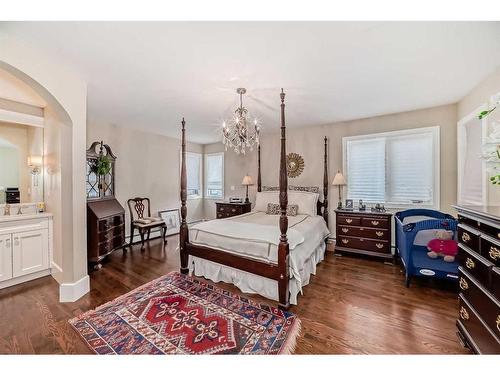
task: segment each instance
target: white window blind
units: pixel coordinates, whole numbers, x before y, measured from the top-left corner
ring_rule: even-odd
[[[346,178],[347,176],[347,198],[357,201],[361,199],[367,202],[398,206],[402,207],[416,205],[438,208],[439,186],[439,127],[424,128],[354,137],[343,138]]]
[[[196,198],[201,197],[201,154],[188,152],[190,153],[186,153],[186,161],[187,183],[187,192],[188,198]]]
[[[205,197],[210,198],[223,198],[224,194],[224,153],[217,153],[213,154],[205,154],[205,174],[206,178],[205,185],[206,186]]]

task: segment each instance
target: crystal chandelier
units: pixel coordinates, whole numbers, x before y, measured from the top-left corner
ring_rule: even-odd
[[[256,117],[252,119],[247,109],[242,105],[242,97],[246,92],[246,88],[239,88],[235,91],[240,95],[240,106],[235,111],[235,117],[223,122],[222,126],[223,144],[225,145],[225,149],[232,148],[238,154],[246,154],[246,147],[251,151],[253,151],[254,146],[259,145],[260,125]]]

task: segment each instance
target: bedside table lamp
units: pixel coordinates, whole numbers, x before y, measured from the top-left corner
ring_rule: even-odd
[[[249,203],[248,190],[248,186],[253,185],[253,181],[250,175],[245,175],[243,179],[241,184],[244,186],[246,186],[246,196],[245,203]]]
[[[339,195],[338,199],[339,199],[337,207],[338,209],[342,208],[342,203],[341,190],[342,186],[345,186],[346,184],[345,178],[344,177],[340,171],[339,169],[334,178],[332,185],[337,186],[338,186],[339,190]]]

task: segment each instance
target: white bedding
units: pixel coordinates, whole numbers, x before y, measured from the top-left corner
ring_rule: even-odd
[[[279,215],[268,215],[263,212],[254,211],[247,214],[225,219],[206,222],[195,225],[190,228],[190,243],[215,248],[241,256],[271,263],[277,263],[277,246],[279,242]],[[286,234],[289,238],[290,248],[289,262],[291,303],[296,304],[296,296],[309,281],[310,275],[315,273],[317,263],[323,260],[326,247],[324,241],[330,233],[322,216],[297,215],[289,218],[289,228]],[[214,281],[223,281],[232,283],[240,288],[243,292],[256,293],[272,299],[278,300],[277,282],[263,277],[237,270],[195,257],[190,257],[190,270],[198,276],[203,276]]]

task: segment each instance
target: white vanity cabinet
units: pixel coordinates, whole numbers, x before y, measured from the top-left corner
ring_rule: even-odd
[[[50,274],[51,245],[52,229],[52,217],[47,214],[40,214],[38,215],[21,215],[10,217],[0,217],[0,288],[6,287]]]
[[[13,270],[12,269],[12,242],[10,234],[2,234],[0,237],[0,282],[11,279]]]

